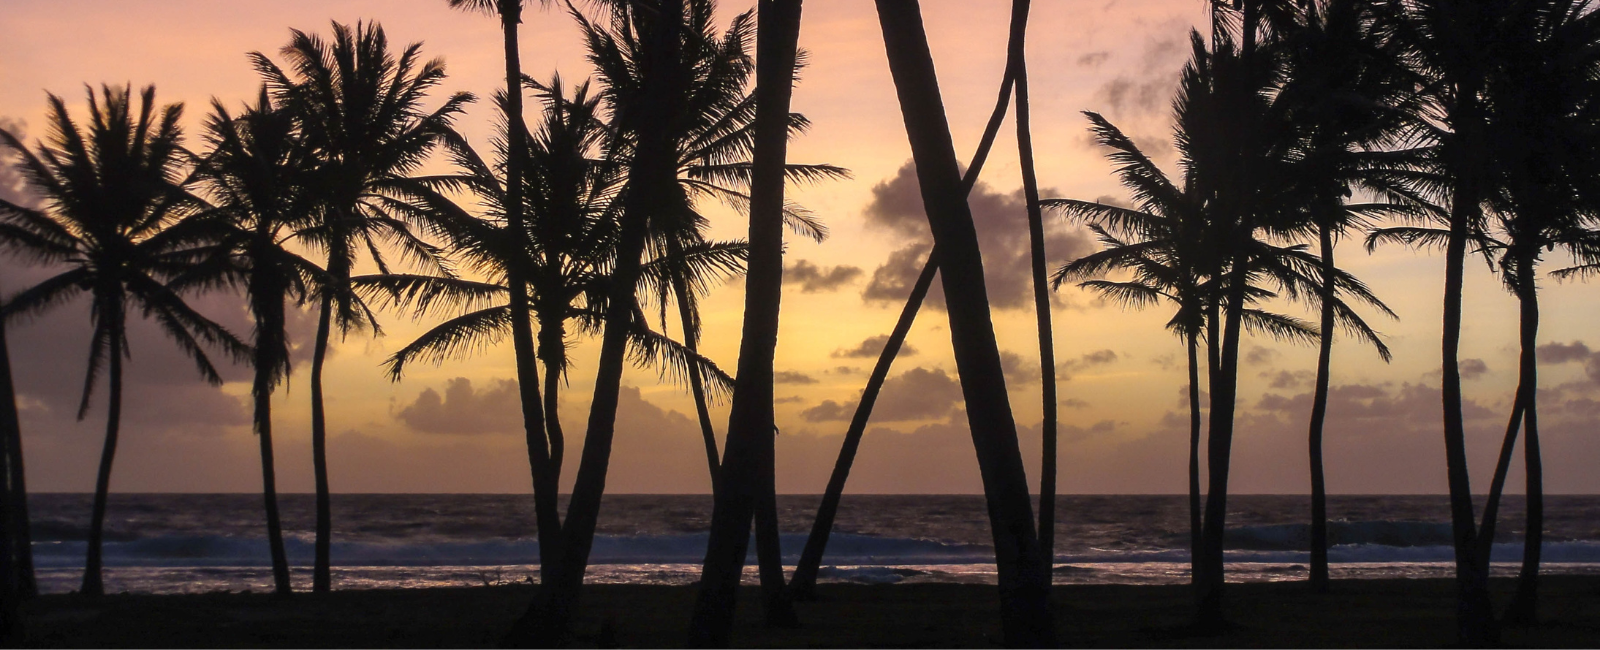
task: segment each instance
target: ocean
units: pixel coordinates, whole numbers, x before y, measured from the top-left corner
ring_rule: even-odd
[[[536,581],[537,544],[531,496],[494,494],[333,494],[332,574],[336,589],[490,585]],[[271,576],[261,497],[253,494],[112,494],[109,505],[104,549],[107,592],[180,593],[271,590]],[[894,582],[992,582],[996,579],[984,499],[975,495],[846,495],[821,571],[821,581]],[[1188,499],[1181,495],[1125,496],[1063,496],[1058,499],[1055,582],[1059,584],[1107,583],[1144,584],[1188,582]],[[1332,573],[1335,578],[1445,577],[1453,574],[1447,496],[1333,496],[1329,498]],[[597,583],[681,584],[696,581],[706,542],[712,502],[706,495],[607,495],[605,499],[587,580]],[[1226,554],[1229,581],[1298,581],[1306,577],[1308,497],[1241,494],[1230,497]],[[41,591],[61,594],[76,589],[81,579],[91,494],[37,494],[30,497],[35,557]],[[1600,496],[1547,496],[1544,572],[1600,575]],[[314,511],[312,495],[279,496],[296,589],[310,589]],[[784,495],[778,497],[784,555],[790,565],[798,559],[820,496]],[[1515,574],[1521,554],[1523,499],[1509,495],[1503,504],[1493,558],[1496,574]]]

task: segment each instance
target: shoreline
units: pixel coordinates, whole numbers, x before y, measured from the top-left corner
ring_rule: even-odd
[[[535,586],[498,586],[352,590],[279,598],[265,593],[216,593],[185,595],[122,594],[92,600],[70,595],[45,595],[23,606],[28,647],[490,647],[533,597]],[[1062,646],[1117,647],[1439,647],[1454,643],[1454,581],[1437,579],[1336,580],[1333,595],[1312,595],[1303,582],[1239,583],[1228,586],[1230,630],[1221,636],[1197,637],[1185,634],[1192,606],[1188,585],[1058,585],[1053,592]],[[935,583],[872,585],[829,583],[818,585],[820,600],[796,604],[803,626],[798,629],[768,629],[762,626],[754,587],[743,592],[732,642],[744,647],[985,647],[999,644],[998,599],[991,585]],[[681,644],[695,593],[693,585],[587,585],[574,646],[671,647]],[[1507,646],[1592,647],[1600,643],[1600,576],[1541,576],[1542,624],[1532,628],[1506,628],[1503,641]],[[1491,584],[1498,605],[1509,597],[1513,581],[1495,578]]]

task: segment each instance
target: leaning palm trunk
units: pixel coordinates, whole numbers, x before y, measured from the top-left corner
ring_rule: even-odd
[[[1039,531],[1041,551],[1047,570],[1053,570],[1057,468],[1057,413],[1053,331],[1046,268],[1045,244],[1037,180],[1035,173],[1030,128],[1027,78],[1024,43],[1029,0],[1014,0],[1010,41],[1010,55],[1016,83],[1016,116],[1019,156],[1029,227],[1030,253],[1041,367],[1042,413],[1041,431],[1042,449],[1039,507]]]
[[[105,441],[97,473],[96,489],[92,508],[84,578],[79,594],[87,596],[100,596],[104,594],[102,571],[102,553],[103,529],[112,468],[118,439],[122,396],[122,372],[125,312],[121,302],[106,310],[103,317],[108,321],[100,325],[107,332],[109,361],[108,376],[108,410]]]
[[[648,215],[656,211],[676,186],[671,143],[666,139],[682,81],[663,71],[675,70],[681,57],[682,1],[674,0],[659,3],[655,26],[642,36],[652,56],[644,71],[646,82],[639,114],[628,114],[637,138],[619,230],[611,284],[604,313],[605,323],[585,441],[565,521],[561,526],[553,566],[546,570],[540,594],[502,640],[506,646],[553,645],[566,639],[579,598],[600,510],[615,430],[615,420],[635,301],[635,288],[648,232]],[[548,531],[541,515],[541,555],[548,561],[551,557],[542,542]],[[524,414],[539,402],[525,398],[529,387],[524,383]],[[535,454],[532,438],[534,428],[529,426],[530,455]],[[525,293],[512,288],[512,301]],[[554,490],[547,493],[553,511]],[[536,499],[541,498],[536,481]],[[520,321],[513,314],[513,326]]]
[[[1005,644],[1012,646],[1054,646],[1055,636],[1049,602],[1050,573],[1046,571],[1033,518],[1032,505],[991,318],[981,254],[969,206],[961,192],[961,178],[918,5],[914,0],[877,0],[877,8],[891,70],[917,170],[921,192],[944,272],[940,274],[947,302],[951,339],[974,445],[984,485],[995,549]]]
[[[902,347],[937,273],[939,267],[936,251],[931,251],[908,297],[898,321],[892,331],[869,378],[852,419],[809,535],[790,584],[790,590],[796,599],[813,599],[817,576],[836,517],[838,505],[876,400],[893,362]],[[1010,102],[1014,80],[1009,67],[1003,78],[997,101],[972,160],[963,178],[963,196],[970,194],[986,161]]]
[[[311,396],[311,425],[315,487],[316,514],[314,552],[313,593],[325,593],[331,590],[331,503],[326,460],[326,424],[323,400],[322,375],[331,334],[332,294],[324,294],[320,303],[309,385]]]
[[[1190,434],[1188,471],[1191,573],[1191,584],[1200,587],[1202,536],[1202,513],[1200,483],[1200,467],[1199,454],[1202,425],[1200,401],[1198,350],[1198,333],[1192,331],[1187,334],[1186,344],[1188,361],[1188,388],[1190,419]]]
[[[762,0],[758,6],[757,27],[756,110],[752,159],[749,259],[743,332],[726,445],[703,570],[687,643],[692,647],[727,647],[753,518],[760,519],[774,515],[761,513],[774,499],[775,434],[773,404],[773,368],[779,325],[783,271],[784,172],[788,123],[801,18],[801,0]],[[783,586],[780,563],[774,592],[767,557],[761,558],[763,597],[768,623],[798,624]],[[776,554],[775,538],[767,545],[758,540],[758,555]],[[757,536],[775,536],[775,521],[757,528]]]
[[[705,448],[713,496],[719,491],[719,469],[720,465],[718,445],[707,402],[703,382],[698,365],[689,363],[688,377]],[[694,326],[695,320],[694,310],[689,301],[689,291],[684,280],[680,275],[674,274],[672,281],[683,331],[684,346],[692,355],[698,355],[698,328]]]
[[[272,377],[277,367],[277,361],[271,357],[270,346],[261,344],[263,337],[258,334],[255,356],[255,374],[252,390],[254,402],[254,426],[259,440],[263,482],[263,494],[275,592],[280,595],[286,595],[292,592],[289,569],[285,551],[275,483],[275,467],[272,442],[271,399],[273,387]],[[269,318],[258,318],[258,333],[272,331],[268,328],[276,326],[278,332],[282,331],[282,323],[272,324]]]
[[[1505,613],[1505,622],[1523,625],[1537,624],[1538,582],[1542,548],[1543,508],[1542,465],[1537,426],[1537,367],[1535,351],[1539,318],[1534,262],[1531,254],[1519,252],[1517,256],[1521,330],[1521,349],[1519,392],[1522,399],[1525,422],[1526,523],[1524,539],[1523,561],[1515,593]]]
[[[1317,593],[1326,593],[1330,589],[1326,492],[1323,458],[1323,432],[1328,400],[1335,315],[1334,304],[1334,248],[1331,229],[1328,224],[1319,224],[1319,232],[1322,279],[1319,331],[1321,335],[1312,409],[1309,428],[1309,454],[1311,486],[1310,562],[1309,579],[1312,590]]]
[[[5,466],[4,486],[5,494],[0,503],[4,503],[8,511],[5,515],[6,534],[0,537],[9,547],[10,572],[3,577],[14,591],[12,596],[25,599],[38,595],[31,547],[31,525],[29,517],[20,424],[16,404],[4,327],[4,323],[0,321],[0,433],[3,437]]]

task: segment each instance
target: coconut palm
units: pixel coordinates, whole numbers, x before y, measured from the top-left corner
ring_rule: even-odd
[[[212,227],[216,242],[210,245],[212,257],[176,281],[188,285],[242,285],[254,322],[253,425],[260,444],[269,545],[276,593],[287,594],[292,590],[275,488],[271,406],[272,392],[288,375],[290,364],[286,322],[286,303],[303,301],[321,274],[321,268],[289,250],[285,244],[295,230],[307,226],[314,212],[314,199],[308,188],[309,154],[297,134],[293,115],[275,106],[264,86],[256,103],[235,118],[219,101],[205,122],[208,151],[195,174],[215,207],[193,218]]]
[[[989,310],[981,255],[965,197],[961,193],[961,178],[919,10],[913,3],[882,3],[876,5],[891,71],[898,92],[922,192],[940,258],[942,280],[949,309],[951,337],[978,461],[981,465],[995,549],[1005,643],[1012,646],[1054,646],[1055,629],[1048,605],[1050,574],[1040,550],[1029,493]]]
[[[281,52],[288,64],[287,72],[262,53],[251,53],[252,60],[269,87],[275,101],[295,116],[296,125],[310,150],[315,170],[309,183],[318,201],[318,222],[299,231],[298,240],[325,253],[326,282],[320,289],[318,323],[310,377],[313,458],[317,498],[317,523],[314,589],[327,590],[331,521],[326,461],[326,418],[323,403],[322,374],[333,324],[343,333],[366,327],[379,331],[369,309],[350,291],[348,279],[363,250],[383,273],[389,270],[385,250],[398,250],[404,259],[440,274],[447,273],[436,248],[412,232],[415,226],[427,227],[435,213],[428,207],[426,186],[409,177],[422,164],[472,95],[457,92],[430,113],[421,108],[428,92],[445,78],[442,60],[421,61],[420,43],[409,44],[397,57],[390,52],[383,28],[376,23],[358,23],[353,27],[334,22],[332,41],[297,30]]]
[[[88,92],[90,123],[83,128],[73,121],[62,99],[49,94],[51,138],[32,151],[11,134],[0,129],[0,141],[22,156],[21,170],[32,189],[45,199],[39,210],[0,201],[0,235],[8,248],[35,261],[64,267],[63,271],[13,296],[5,308],[6,319],[31,318],[81,295],[88,295],[93,332],[78,418],[87,415],[95,385],[104,373],[109,395],[106,438],[99,466],[91,517],[82,595],[103,595],[101,546],[109,482],[120,428],[124,360],[129,356],[126,335],[128,311],[134,307],[151,319],[194,361],[201,376],[214,385],[222,380],[205,349],[212,346],[238,361],[248,359],[250,348],[221,326],[195,311],[165,281],[182,272],[193,259],[198,232],[180,219],[197,208],[197,201],[182,188],[181,105],[155,106],[154,86],[144,88],[135,108],[128,88],[102,87],[98,99],[91,88]]]
[[[4,446],[0,448],[0,503],[6,503],[7,511],[0,519],[0,641],[20,647],[22,627],[18,618],[20,601],[33,595],[35,588],[32,569],[30,525],[25,507],[27,497],[20,443],[20,428],[8,349],[6,345],[4,319],[0,317],[0,435],[5,437]]]

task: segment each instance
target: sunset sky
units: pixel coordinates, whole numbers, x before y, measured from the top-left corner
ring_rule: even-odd
[[[820,493],[882,336],[890,330],[930,243],[873,5],[863,0],[808,0],[800,37],[810,59],[793,101],[814,128],[790,147],[790,160],[844,165],[854,179],[791,189],[791,195],[826,221],[833,235],[821,244],[790,237],[778,358],[779,491]],[[190,145],[213,96],[233,107],[253,96],[259,82],[245,53],[277,54],[292,28],[327,34],[329,21],[380,20],[395,46],[423,40],[425,55],[444,57],[450,75],[433,101],[460,89],[486,98],[504,81],[497,21],[449,10],[443,0],[280,0],[275,2],[7,0],[0,24],[0,124],[36,139],[44,133],[45,92],[57,93],[82,117],[85,83],[156,84],[159,102],[185,102]],[[378,363],[432,324],[389,312],[381,339],[358,332],[337,344],[326,374],[331,484],[336,492],[525,492],[530,489],[508,345],[437,367],[415,364],[398,384],[387,380]],[[1188,48],[1187,32],[1206,18],[1200,0],[1082,0],[1035,3],[1028,48],[1036,165],[1045,196],[1124,199],[1079,111],[1102,111],[1171,170],[1170,99]],[[1183,493],[1187,428],[1183,349],[1163,328],[1168,308],[1130,313],[1071,287],[1056,294],[1054,316],[1061,410],[1062,493]],[[1335,349],[1327,448],[1328,486],[1337,493],[1442,493],[1446,490],[1438,392],[1442,255],[1390,247],[1369,255],[1352,239],[1340,246],[1340,264],[1366,281],[1401,317],[1396,322],[1368,313],[1395,351],[1393,364],[1345,339]],[[248,420],[248,371],[234,367],[221,390],[204,384],[171,344],[145,323],[134,329],[122,439],[112,489],[127,492],[249,492],[260,488],[259,458]],[[973,493],[981,490],[952,360],[945,314],[936,303],[923,312],[882,394],[850,483],[851,492]],[[88,492],[103,438],[104,387],[85,421],[74,421],[89,340],[87,304],[78,302],[8,331],[21,402],[30,489]],[[1542,281],[1541,415],[1548,491],[1600,493],[1600,305],[1594,285]],[[1030,481],[1038,481],[1040,387],[1014,129],[1009,120],[971,198]],[[1264,340],[1245,344],[1232,490],[1239,493],[1307,492],[1305,436],[1315,351]],[[608,489],[612,493],[705,493],[710,482],[688,392],[644,368],[627,371]],[[1474,488],[1483,492],[1515,389],[1516,305],[1480,260],[1469,260],[1462,353]],[[969,157],[994,101],[1003,66],[1009,3],[928,0],[923,8],[958,153]],[[290,325],[300,353],[294,375],[276,399],[279,490],[311,491],[306,368],[314,320],[303,314]],[[584,79],[590,73],[573,21],[564,11],[531,9],[522,32],[523,70],[536,78]],[[736,367],[744,285],[721,286],[705,303],[705,354],[730,372]],[[575,471],[599,346],[587,340],[575,346],[561,413],[569,441],[567,482]],[[1047,215],[1050,268],[1094,249],[1085,233]],[[250,322],[238,298],[214,294],[196,301],[243,336]],[[486,145],[493,115],[482,100],[470,108],[460,126],[475,143]],[[747,223],[730,210],[709,206],[718,238],[743,237]],[[7,261],[0,282],[8,295],[45,275]],[[723,22],[748,5],[723,0]],[[16,193],[15,175],[0,175],[0,192]],[[715,408],[717,429],[726,428],[726,403]],[[1309,317],[1303,305],[1283,304],[1283,311]]]

